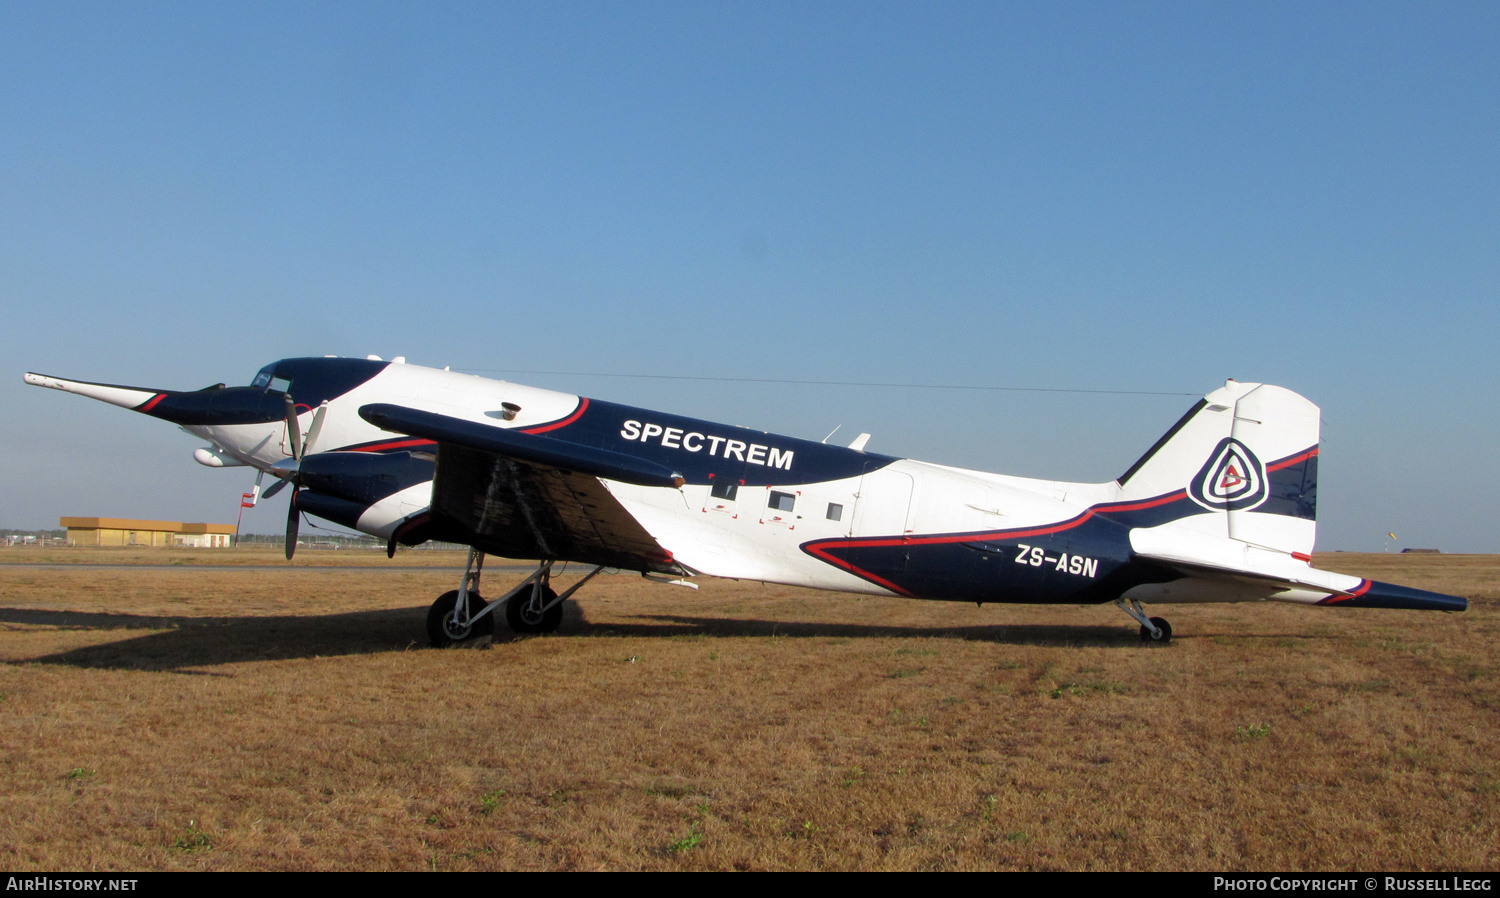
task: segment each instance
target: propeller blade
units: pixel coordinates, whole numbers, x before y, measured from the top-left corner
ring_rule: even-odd
[[[300,521],[300,514],[297,507],[296,498],[298,493],[294,492],[289,503],[289,508],[285,540],[285,556],[287,560],[292,560],[297,543]]]
[[[313,448],[321,431],[329,403],[325,400],[316,411],[302,448],[299,458],[305,457],[313,452]]]
[[[302,456],[301,448],[302,444],[301,432],[295,403],[290,394],[285,394],[285,414],[287,426],[287,442],[293,458],[299,460]]]
[[[290,481],[288,480],[279,480],[261,495],[261,499],[268,499],[275,496],[278,492],[285,488]]]

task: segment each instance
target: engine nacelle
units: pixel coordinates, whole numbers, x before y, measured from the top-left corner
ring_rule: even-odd
[[[311,455],[299,462],[297,478],[302,487],[296,499],[299,510],[368,533],[384,536],[404,518],[426,507],[430,500],[435,464],[430,456],[418,456],[408,452],[388,453],[330,452]]]

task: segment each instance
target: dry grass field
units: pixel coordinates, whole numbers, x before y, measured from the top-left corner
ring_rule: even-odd
[[[559,635],[499,640],[484,650],[429,650],[422,635],[426,604],[456,583],[462,556],[409,552],[387,567],[384,557],[306,551],[289,567],[274,552],[0,551],[0,777],[7,811],[0,823],[0,865],[21,870],[953,869],[1486,870],[1500,869],[1500,556],[1320,556],[1320,566],[1471,597],[1466,615],[1263,606],[1160,608],[1177,633],[1169,646],[1140,645],[1135,624],[1113,607],[970,606],[869,598],[709,580],[697,592],[616,574],[586,585]],[[520,575],[490,570],[487,594]]]

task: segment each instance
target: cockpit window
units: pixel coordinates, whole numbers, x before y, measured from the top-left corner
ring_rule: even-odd
[[[252,382],[251,388],[262,388],[277,392],[289,392],[291,380],[286,377],[279,377],[275,375],[275,364],[267,366],[260,370]]]
[[[349,359],[333,357],[315,358],[290,358],[278,360],[263,367],[252,381],[251,388],[269,393],[294,394],[297,402],[311,407],[345,394],[376,376],[391,363],[364,359]]]

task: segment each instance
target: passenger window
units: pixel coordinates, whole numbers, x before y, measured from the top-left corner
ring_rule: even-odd
[[[826,516],[826,519],[832,521],[841,521],[843,505],[836,503],[829,503]]]
[[[794,494],[777,491],[771,491],[768,505],[768,509],[785,512],[790,512],[794,509],[795,498]]]
[[[737,490],[738,484],[728,480],[723,480],[713,484],[711,488],[711,496],[728,501],[735,501],[737,494]]]

